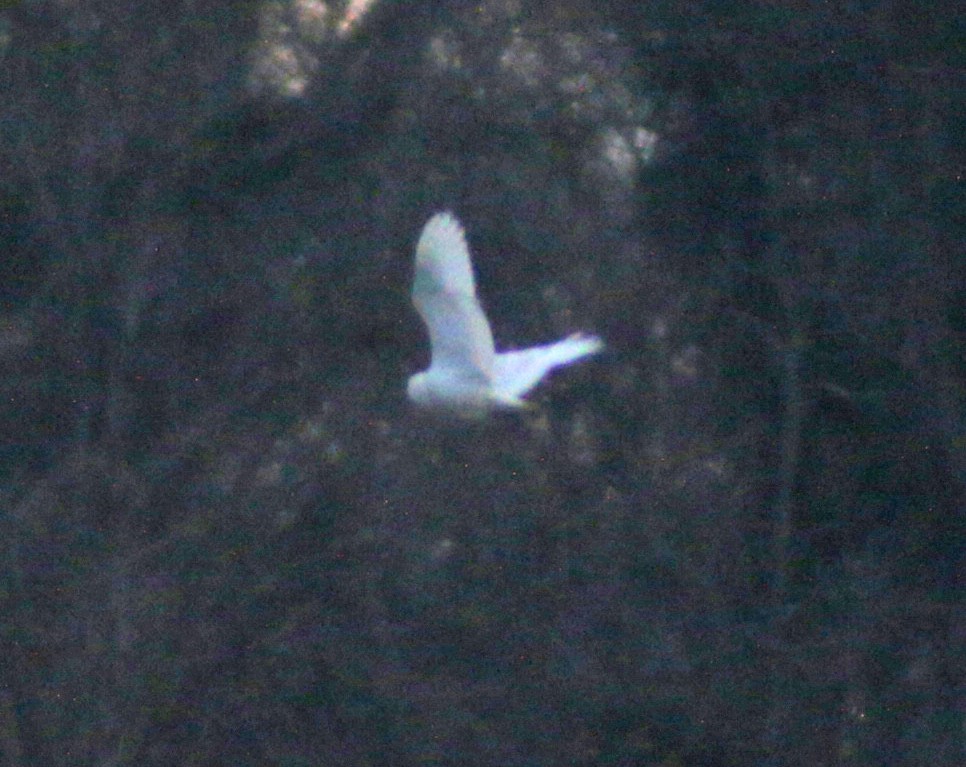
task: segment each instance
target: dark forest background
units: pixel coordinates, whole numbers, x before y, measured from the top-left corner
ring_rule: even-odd
[[[548,766],[964,765],[962,550],[966,475],[966,291],[962,221],[962,20],[954,4],[891,2],[395,2],[21,1],[0,6],[0,765]],[[449,207],[465,222],[495,335],[508,346],[545,342],[579,328],[603,335],[607,353],[555,376],[534,394],[535,412],[458,424],[414,411],[404,398],[405,378],[427,362],[427,338],[408,300],[414,240],[427,217]]]

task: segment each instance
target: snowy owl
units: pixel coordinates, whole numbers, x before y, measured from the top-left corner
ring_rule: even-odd
[[[528,405],[522,398],[551,370],[597,352],[604,346],[598,337],[577,333],[555,343],[514,351],[496,353],[489,323],[477,298],[469,251],[462,226],[450,212],[433,215],[424,227],[417,244],[415,274],[412,296],[414,305],[428,328],[431,345],[431,363],[428,369],[412,376],[408,381],[407,394],[417,405],[453,411],[467,416],[480,415],[495,408],[522,408]]]

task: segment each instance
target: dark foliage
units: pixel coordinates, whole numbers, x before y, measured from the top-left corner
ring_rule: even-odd
[[[21,2],[0,6],[0,365],[0,551],[0,765],[676,765],[953,765],[963,763],[962,570],[966,453],[960,113],[955,9],[894,3],[377,3],[365,12],[348,3]],[[585,327],[605,337],[609,351],[538,390],[536,414],[457,424],[413,411],[404,400],[404,378],[424,362],[425,337],[408,301],[413,239],[429,213],[452,206],[469,227],[482,292],[499,338],[524,345]]]

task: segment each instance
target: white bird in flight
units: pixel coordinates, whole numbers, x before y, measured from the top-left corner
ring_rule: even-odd
[[[431,363],[428,369],[410,377],[407,387],[408,397],[418,405],[453,411],[466,415],[480,415],[497,408],[523,408],[529,404],[522,399],[552,369],[569,364],[601,350],[604,344],[598,337],[577,333],[555,343],[520,350],[496,353],[489,323],[477,298],[470,256],[462,226],[450,212],[433,215],[423,229],[416,248],[416,265],[412,296],[413,302],[429,331],[431,346]]]

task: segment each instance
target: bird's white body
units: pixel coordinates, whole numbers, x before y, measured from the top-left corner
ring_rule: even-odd
[[[462,227],[451,213],[439,213],[427,222],[417,244],[413,302],[429,330],[432,352],[430,368],[409,378],[407,389],[408,397],[418,405],[472,415],[498,408],[522,408],[527,404],[522,398],[552,369],[569,364],[603,349],[600,338],[577,333],[557,342],[521,350],[496,353],[489,323],[477,298],[469,252]]]

